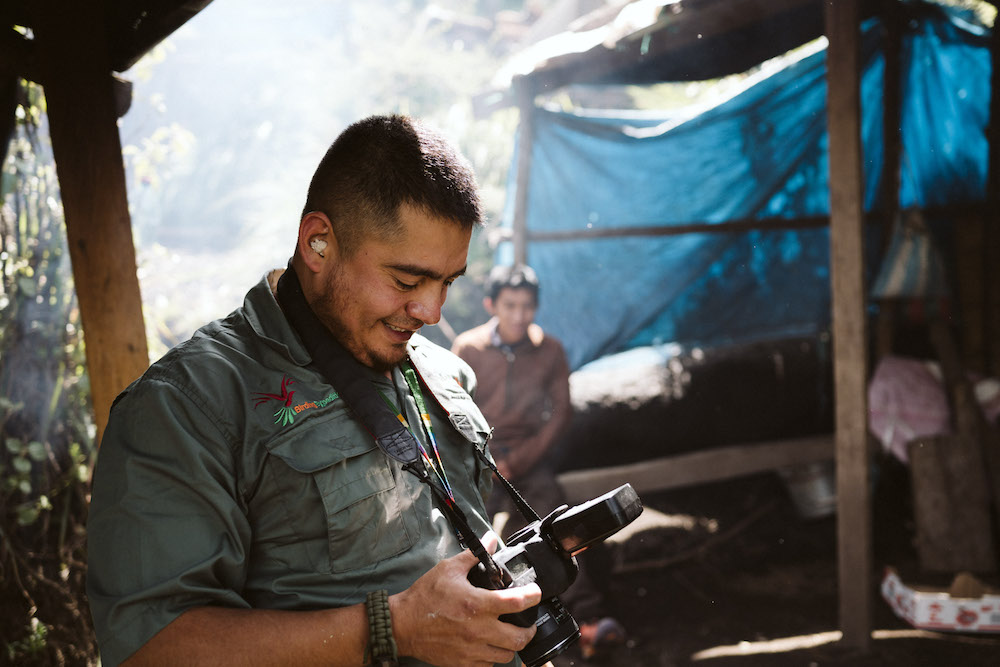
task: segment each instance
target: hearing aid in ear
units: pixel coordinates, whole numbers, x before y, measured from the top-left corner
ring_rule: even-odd
[[[328,244],[325,240],[319,238],[315,238],[310,241],[310,247],[318,254],[322,257],[326,257],[323,253]]]

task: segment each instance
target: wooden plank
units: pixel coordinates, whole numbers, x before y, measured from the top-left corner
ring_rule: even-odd
[[[732,0],[728,2],[701,2],[691,11],[687,11],[687,4],[676,4],[673,11],[664,11],[656,24],[615,39],[613,44],[601,44],[581,53],[566,53],[548,58],[530,74],[539,90],[554,90],[570,84],[608,83],[609,79],[620,83],[624,74],[627,83],[646,83],[663,81],[704,80],[744,71],[764,61],[782,54],[820,35],[822,28],[815,0]],[[730,43],[735,39],[740,40],[741,50],[724,58],[696,58],[691,55],[708,50],[703,48],[708,43]]]
[[[16,126],[15,114],[17,106],[17,99],[19,88],[19,82],[18,77],[0,74],[0,141],[3,141],[3,145],[0,149],[0,164],[4,164],[9,150]]]
[[[514,263],[527,264],[526,214],[529,193],[529,186],[534,134],[534,85],[532,80],[520,76],[514,81],[519,112],[519,127],[518,156],[516,167],[515,199],[512,226],[514,253]]]
[[[884,151],[884,159],[878,194],[877,205],[884,215],[882,221],[882,236],[879,257],[884,256],[891,240],[892,228],[899,209],[899,194],[901,173],[902,81],[902,12],[898,0],[881,0],[881,20],[885,26],[884,37],[885,64],[883,90],[883,116],[882,120]]]
[[[991,79],[990,118],[986,135],[989,141],[988,168],[986,188],[987,196],[987,206],[984,213],[986,224],[982,252],[985,273],[983,277],[985,310],[984,327],[985,368],[981,369],[988,375],[1000,376],[1000,135],[996,130],[1000,125],[1000,30],[993,28],[990,42],[992,70]]]
[[[901,174],[901,121],[902,79],[901,75],[902,15],[898,0],[881,0],[880,14],[884,27],[884,42],[885,64],[883,90],[883,150],[884,158],[876,206],[883,212],[880,245],[878,256],[884,257],[891,241],[894,223],[899,213],[899,194]],[[876,322],[875,345],[875,357],[879,359],[893,353],[897,304],[894,300],[882,300],[879,304]]]
[[[10,27],[0,33],[0,76],[19,76],[26,79],[36,81],[38,76],[34,45],[31,40],[21,33]]]
[[[39,61],[35,42],[11,28],[6,32],[0,32],[0,77],[20,77],[44,86],[45,82]],[[117,116],[121,117],[126,113],[131,103],[132,95],[132,83],[115,77],[112,83],[115,99]]]
[[[740,444],[681,454],[625,465],[567,472],[559,475],[558,479],[570,503],[578,503],[593,498],[628,482],[640,494],[660,491],[703,483],[719,481],[790,466],[833,459],[834,450],[832,436],[822,435],[808,438],[799,438],[780,441]]]
[[[990,501],[979,446],[973,434],[961,433],[954,435],[925,438],[910,443],[909,449],[917,549],[921,568],[927,571],[953,573],[964,571],[991,573],[996,571],[996,554],[991,528]]]
[[[866,386],[867,371],[862,216],[863,202],[860,127],[860,95],[859,0],[823,2],[828,36],[827,66],[831,233],[831,278],[833,326],[835,398],[836,470],[838,505],[839,618],[845,647],[861,651],[869,650],[872,622],[872,550]]]
[[[828,226],[830,220],[823,215],[813,217],[789,218],[749,219],[715,223],[699,222],[683,224],[669,224],[634,227],[609,227],[554,231],[526,231],[527,241],[558,241],[603,238],[618,238],[640,236],[665,236],[695,233],[739,233],[749,231],[782,231],[794,229],[823,228]]]
[[[991,206],[987,214],[982,251],[984,271],[983,280],[984,326],[983,341],[984,355],[984,374],[1000,378],[1000,199]],[[996,182],[990,187],[995,191],[1000,189],[1000,182]],[[1000,118],[995,122],[1000,123]]]
[[[951,264],[954,268],[954,305],[957,309],[957,316],[962,325],[959,333],[963,367],[985,373],[987,369],[986,335],[987,327],[987,307],[986,296],[988,285],[984,278],[987,274],[985,245],[987,213],[975,216],[952,217],[954,251]]]
[[[996,538],[989,518],[991,501],[996,515],[1000,518],[1000,438],[995,427],[985,419],[948,324],[940,316],[929,319],[930,337],[939,359],[944,383],[949,400],[952,426],[956,434],[950,442],[951,448],[939,455],[950,472],[947,480],[954,489],[951,496],[956,514],[955,525],[964,525],[965,530],[980,532],[993,550]],[[992,562],[988,569],[980,565],[979,572],[995,571],[997,564],[991,557]],[[975,517],[984,512],[987,520],[983,522]],[[966,520],[973,522],[965,525]]]
[[[742,219],[723,222],[708,222],[664,223],[655,225],[584,228],[569,230],[524,230],[524,236],[528,242],[543,241],[555,241],[646,236],[667,236],[694,233],[739,233],[749,231],[780,231],[829,227],[829,216],[810,216],[797,218],[779,218]],[[970,217],[987,215],[983,204],[961,204],[947,207],[928,207],[919,209],[926,218],[945,217],[963,220]],[[884,212],[876,211],[865,216],[865,224],[873,223],[888,226],[891,221]],[[509,232],[505,240],[512,238]]]
[[[36,35],[39,51],[43,56],[44,80],[50,131],[64,209],[70,251],[85,340],[93,406],[100,439],[113,398],[149,365],[129,212],[111,72],[107,64],[101,15],[90,3],[66,3],[55,0],[44,0]]]
[[[109,52],[110,63],[116,71],[124,72],[137,62],[143,55],[189,20],[208,5],[213,0],[158,0],[152,3],[114,2],[108,13],[108,24],[111,30]]]

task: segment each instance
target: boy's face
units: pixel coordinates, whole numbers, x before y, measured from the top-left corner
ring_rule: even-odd
[[[487,311],[498,319],[498,333],[501,339],[505,343],[511,344],[519,342],[526,337],[529,325],[533,322],[538,304],[533,293],[529,288],[502,288],[495,299],[486,298],[483,303]]]

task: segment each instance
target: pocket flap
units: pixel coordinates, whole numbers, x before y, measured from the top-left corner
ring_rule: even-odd
[[[334,429],[327,423],[322,422],[296,429],[292,434],[265,444],[271,454],[283,460],[288,466],[301,473],[311,473],[327,468],[350,458],[355,457],[375,449],[375,443],[372,437],[360,429],[354,434],[344,434],[342,429]],[[336,430],[341,432],[332,438],[330,432]]]

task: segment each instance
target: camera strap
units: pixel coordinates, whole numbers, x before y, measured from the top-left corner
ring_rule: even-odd
[[[509,480],[501,474],[494,462],[483,452],[477,449],[477,453],[479,457],[492,471],[505,489],[524,519],[529,523],[540,520],[540,516],[533,509],[521,495]]]
[[[365,367],[350,354],[329,332],[316,316],[306,300],[296,273],[290,262],[277,284],[277,298],[286,318],[297,333],[312,358],[312,363],[336,390],[367,431],[372,434],[380,450],[429,487],[461,540],[478,557],[495,589],[503,589],[509,582],[504,571],[497,566],[469,524],[465,514],[441,483],[428,474],[426,466],[419,456],[420,448],[415,437],[380,398],[378,391],[366,376]]]

